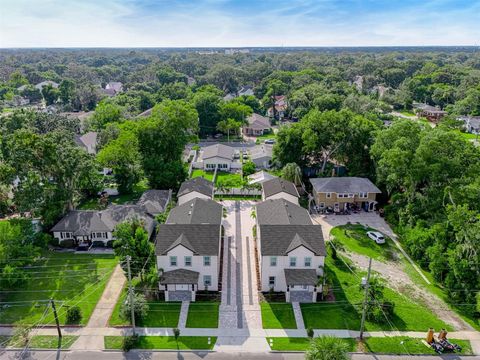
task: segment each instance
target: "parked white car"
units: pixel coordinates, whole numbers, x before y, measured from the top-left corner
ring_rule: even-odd
[[[367,234],[368,237],[373,240],[378,244],[384,244],[385,242],[385,238],[383,234],[379,232],[372,231],[368,231]]]

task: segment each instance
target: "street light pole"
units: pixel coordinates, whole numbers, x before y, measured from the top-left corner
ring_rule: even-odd
[[[129,287],[129,300],[130,304],[131,316],[132,330],[134,336],[135,334],[135,321],[134,302],[133,289],[131,279],[131,273],[130,264],[131,256],[129,255],[128,254],[126,258],[127,262],[128,277]]]

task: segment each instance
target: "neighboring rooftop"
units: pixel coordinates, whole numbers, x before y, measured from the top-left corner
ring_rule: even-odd
[[[106,232],[111,231],[111,227],[105,223],[105,222],[101,217],[99,211],[89,210],[73,210],[67,214],[56,224],[52,227],[51,232],[73,232],[73,235],[78,236],[85,235],[89,235],[92,230],[100,232]]]
[[[208,146],[204,148],[203,149],[202,159],[207,159],[215,157],[218,157],[230,160],[233,160],[234,154],[234,148],[232,147],[221,144],[216,144],[214,145]]]
[[[43,81],[35,85],[35,88],[39,89],[37,90],[42,90],[43,88],[44,87],[50,85],[54,88],[58,88],[59,86],[59,84],[53,81],[47,80],[45,81]]]
[[[256,216],[259,225],[311,225],[313,224],[307,210],[299,206],[284,199],[270,199],[256,204]]]
[[[263,170],[260,171],[248,176],[249,183],[252,184],[260,183],[260,184],[269,180],[277,178],[277,176],[271,174]]]
[[[115,93],[121,92],[123,89],[123,84],[120,82],[110,82],[106,84],[105,89],[105,90],[109,90],[111,89],[115,91]]]
[[[216,202],[210,199],[195,198],[170,210],[168,218],[166,222],[168,224],[221,224],[223,215],[223,206]]]
[[[274,195],[279,193],[284,192],[296,197],[300,197],[296,187],[292,182],[280,178],[276,178],[265,182],[262,185],[263,192],[266,198]]]
[[[301,246],[305,247],[311,251],[317,256],[326,256],[325,244],[324,241],[321,227],[317,225],[259,225],[260,229],[261,256],[287,256],[289,252]]]
[[[357,193],[361,192],[374,193],[382,193],[368,178],[352,177],[329,177],[327,178],[319,178],[309,179],[314,189],[318,193]]]
[[[266,117],[256,113],[251,114],[247,119],[248,123],[248,127],[253,129],[258,130],[270,129],[271,127],[269,118]]]
[[[86,149],[87,152],[91,154],[95,154],[96,152],[97,140],[97,132],[88,132],[82,135],[76,135],[75,138],[76,143],[80,146]]]
[[[143,207],[146,212],[152,215],[156,215],[164,212],[167,206],[171,199],[171,195],[172,191],[170,190],[146,190],[137,202],[137,205]]]
[[[252,160],[264,158],[272,158],[273,152],[273,145],[272,145],[265,144],[254,147],[250,152],[251,158]]]
[[[192,192],[197,192],[206,196],[213,197],[214,186],[213,182],[207,180],[202,177],[197,177],[192,179],[184,181],[181,185],[179,190],[177,196],[178,197],[185,195]]]
[[[220,225],[216,224],[162,224],[159,227],[156,237],[156,255],[164,255],[175,246],[182,245],[188,248],[196,255],[208,255],[215,256],[219,254],[220,234]]]

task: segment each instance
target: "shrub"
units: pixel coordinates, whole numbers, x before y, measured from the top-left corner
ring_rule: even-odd
[[[66,239],[59,242],[59,246],[63,248],[71,248],[75,247],[75,241],[72,239]]]
[[[308,329],[307,327],[307,336],[312,339],[314,336],[314,331],[313,329],[309,327]]]
[[[104,242],[99,240],[94,240],[96,241],[93,241],[92,245],[93,247],[97,247],[102,248],[100,247],[105,247],[105,246]]]
[[[75,306],[68,308],[66,315],[66,323],[69,324],[78,324],[80,321],[82,317],[81,311],[80,307],[76,306]]]
[[[173,331],[175,339],[178,341],[178,339],[180,335],[180,329],[176,328],[174,328]]]
[[[256,172],[256,165],[252,161],[248,160],[250,161],[245,162],[242,167],[243,176],[248,176]]]
[[[346,342],[342,339],[330,336],[321,336],[323,337],[318,337],[312,340],[310,345],[306,352],[305,359],[308,360],[321,360],[325,359],[332,360],[348,360],[348,346]]]
[[[124,337],[122,345],[122,349],[124,352],[128,352],[129,351],[135,347],[138,341],[138,335],[133,335]]]
[[[135,320],[140,320],[144,318],[147,314],[149,307],[143,294],[135,294],[133,298],[134,308],[134,312]],[[129,296],[127,295],[126,301],[122,304],[121,311],[122,316],[126,319],[130,319],[131,313],[130,307]]]
[[[114,240],[108,240],[106,246],[106,247],[110,248],[114,248],[113,247]]]

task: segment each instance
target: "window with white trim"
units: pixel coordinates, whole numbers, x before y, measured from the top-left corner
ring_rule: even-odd
[[[311,267],[312,258],[310,257],[305,257],[304,262],[304,266],[307,267]]]
[[[332,195],[329,191],[327,194],[326,192],[326,198],[331,198],[331,194]]]
[[[211,286],[212,284],[212,282],[211,275],[205,275],[204,274],[203,279],[204,286]]]
[[[296,267],[296,257],[290,257],[289,259],[290,267]]]
[[[274,288],[275,286],[275,276],[270,276],[268,282],[268,284],[270,288]]]
[[[203,259],[204,266],[210,266],[211,264],[211,257],[209,256],[204,256]]]
[[[177,256],[170,256],[170,266],[177,266]]]
[[[368,193],[366,192],[360,192],[359,194],[359,198],[366,198],[368,197]]]
[[[270,266],[273,267],[277,266],[277,257],[272,256],[271,258],[270,256]]]
[[[192,257],[190,256],[185,256],[184,259],[185,266],[191,267],[192,265]]]

